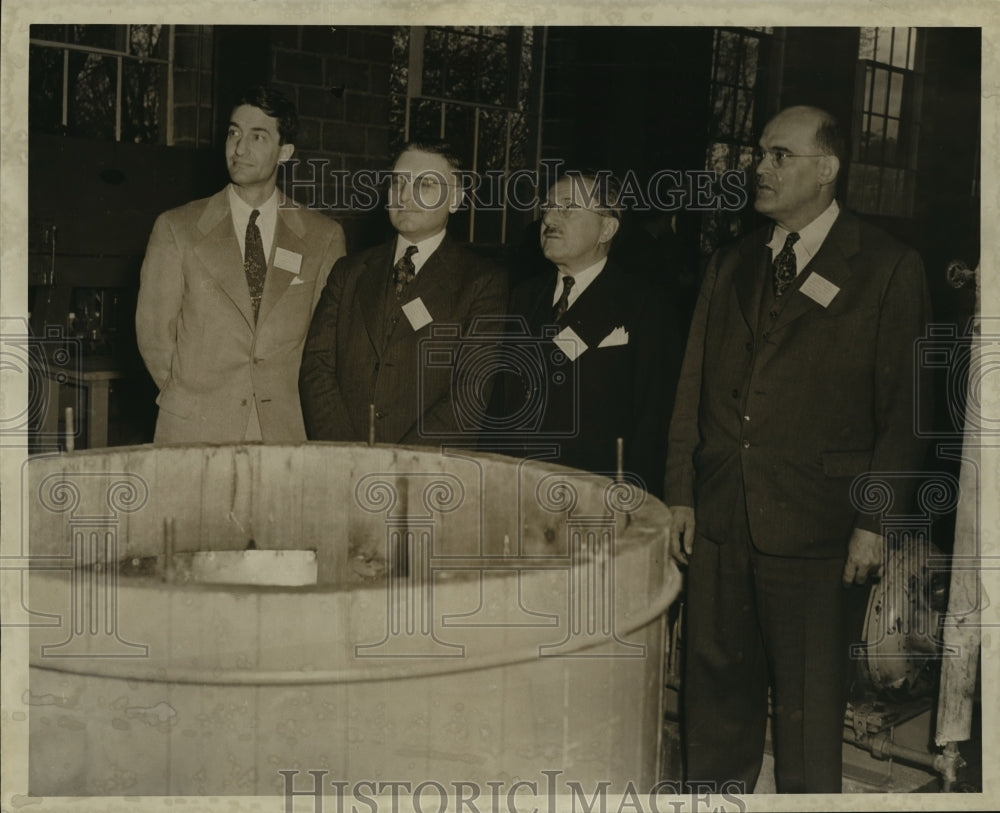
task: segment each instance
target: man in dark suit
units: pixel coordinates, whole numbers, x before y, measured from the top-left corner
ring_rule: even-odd
[[[462,203],[458,158],[447,144],[427,141],[408,143],[394,163],[387,209],[398,236],[388,243],[344,258],[334,267],[316,309],[307,339],[300,374],[300,391],[308,437],[313,440],[365,441],[372,429],[376,443],[432,444],[474,439],[475,426],[462,420],[466,405],[456,402],[459,347],[477,316],[503,313],[506,305],[506,278],[496,266],[450,240],[446,232],[447,219]],[[427,350],[439,327],[451,336],[435,344],[450,345],[452,363],[429,363]]]
[[[623,441],[623,471],[639,478],[650,493],[662,496],[668,425],[680,359],[680,344],[665,278],[624,268],[607,258],[620,224],[619,185],[612,176],[569,172],[549,190],[539,231],[543,255],[556,267],[552,272],[533,276],[513,290],[510,309],[538,350],[536,366],[511,367],[501,378],[502,395],[496,424],[509,423],[507,453],[549,459],[571,467],[611,475],[617,471],[617,438]],[[523,344],[525,336],[511,339]]]
[[[717,252],[709,265],[694,315],[671,425],[666,497],[674,515],[670,541],[676,558],[689,563],[683,713],[688,782],[740,782],[751,792],[762,764],[769,686],[772,691],[776,781],[779,792],[840,792],[847,645],[844,618],[847,588],[881,572],[885,546],[878,518],[853,505],[849,491],[855,477],[871,472],[920,471],[925,451],[913,431],[914,397],[920,397],[913,364],[914,341],[923,334],[929,311],[922,264],[916,252],[839,208],[834,189],[844,156],[844,139],[830,114],[810,106],[784,109],[767,124],[760,141],[755,208],[774,223]]]
[[[142,267],[136,318],[137,344],[159,391],[155,442],[300,442],[306,439],[298,393],[298,368],[310,318],[332,265],[345,254],[344,230],[334,220],[303,208],[276,190],[278,165],[292,157],[298,125],[295,105],[274,88],[259,86],[246,91],[232,109],[224,150],[231,184],[217,194],[164,213],[156,220]]]

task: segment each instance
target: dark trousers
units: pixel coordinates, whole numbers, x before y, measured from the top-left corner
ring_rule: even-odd
[[[840,584],[844,560],[775,557],[759,553],[745,537],[721,544],[697,537],[690,562],[687,582],[683,711],[686,778],[689,783],[742,783],[746,793],[752,792],[762,764],[769,684],[773,687],[773,735],[777,791],[784,793],[835,793],[841,791],[843,719],[846,700],[845,685],[848,657],[845,617],[847,589]]]

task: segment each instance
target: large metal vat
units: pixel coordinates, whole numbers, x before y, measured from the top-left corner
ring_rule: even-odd
[[[656,781],[661,723],[663,613],[679,590],[680,576],[665,554],[669,517],[664,505],[629,485],[559,467],[471,453],[331,444],[295,446],[134,447],[34,458],[25,469],[31,557],[30,791],[38,795],[269,795],[312,788],[314,782],[402,782],[473,783],[530,781],[544,789],[579,781],[589,795],[603,781],[613,790],[648,790]],[[249,545],[259,551],[315,550],[318,582],[301,588],[203,583],[189,580],[182,563],[195,551],[242,551]]]

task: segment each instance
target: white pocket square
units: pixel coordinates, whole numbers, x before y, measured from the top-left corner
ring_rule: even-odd
[[[300,276],[296,276],[291,280],[290,285],[291,286],[304,284],[305,280]]]
[[[599,343],[598,347],[601,348],[627,345],[629,341],[629,336],[628,332],[622,325],[613,330]]]

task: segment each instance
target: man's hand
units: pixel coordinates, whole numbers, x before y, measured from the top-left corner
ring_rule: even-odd
[[[873,574],[877,579],[882,576],[885,553],[885,542],[883,536],[866,530],[855,528],[850,539],[847,558],[843,574],[843,584],[847,586],[854,584],[863,585]]]
[[[687,564],[688,558],[692,552],[695,532],[695,513],[693,507],[683,506],[675,506],[670,508],[672,518],[670,536],[670,555],[681,564]]]

